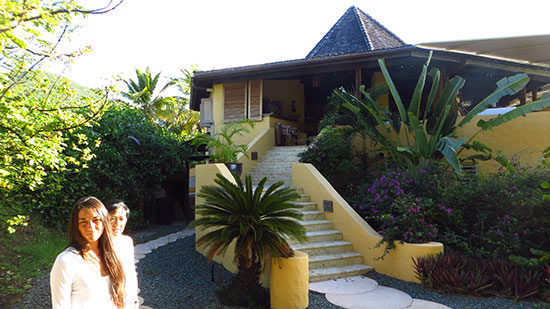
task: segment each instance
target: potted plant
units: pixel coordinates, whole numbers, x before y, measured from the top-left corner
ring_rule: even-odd
[[[267,290],[261,286],[259,282],[261,273],[269,257],[292,257],[295,253],[286,240],[290,238],[300,241],[306,240],[304,227],[298,222],[303,215],[297,211],[301,207],[291,203],[300,196],[293,188],[283,187],[283,182],[278,182],[272,185],[264,192],[264,188],[267,178],[263,178],[254,190],[250,175],[245,176],[245,185],[238,176],[234,175],[235,184],[217,173],[215,181],[217,185],[208,185],[201,188],[198,196],[204,198],[204,204],[196,206],[197,217],[195,225],[209,231],[197,240],[197,245],[208,249],[208,259],[212,259],[216,253],[223,254],[234,240],[235,242],[234,254],[238,269],[237,275],[229,286],[220,290],[218,294],[223,303],[252,307],[261,306],[265,307],[268,297]]]
[[[237,135],[241,136],[245,133],[249,133],[254,124],[250,119],[226,124],[213,136],[206,134],[200,135],[195,139],[195,143],[199,144],[204,144],[210,152],[210,159],[215,162],[225,163],[232,173],[235,173],[240,176],[242,172],[242,163],[237,162],[238,155],[242,153],[245,157],[249,157],[247,153],[248,145],[244,144],[238,144],[234,142],[233,137]]]

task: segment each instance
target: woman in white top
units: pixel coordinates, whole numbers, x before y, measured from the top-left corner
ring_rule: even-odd
[[[69,245],[63,252],[58,255],[50,273],[50,280],[52,303],[52,308],[124,308],[125,292],[125,276],[122,264],[117,257],[112,241],[110,219],[107,211],[103,204],[95,197],[85,197],[80,199],[74,204],[69,223]]]
[[[126,304],[134,304],[135,309],[139,307],[137,295],[138,295],[138,284],[135,266],[134,249],[134,244],[132,238],[122,234],[129,218],[130,211],[123,201],[118,199],[106,201],[105,205],[109,213],[111,220],[112,232],[115,249],[122,263],[126,277],[126,293],[127,295]],[[130,305],[129,308],[133,308]]]

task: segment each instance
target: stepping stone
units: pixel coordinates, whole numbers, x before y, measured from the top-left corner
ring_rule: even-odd
[[[368,292],[372,291],[378,287],[378,283],[376,281],[364,276],[355,276],[353,277],[349,277],[331,280],[316,282],[309,283],[309,290],[320,293],[327,294],[359,294]]]
[[[142,297],[138,296],[138,301],[140,306],[144,303],[144,299]]]
[[[396,289],[382,286],[378,286],[377,288],[369,292],[358,294],[333,294],[329,293],[325,295],[326,299],[333,304],[346,308],[381,309],[379,308],[390,309],[398,309],[405,308],[411,305],[413,300],[409,295]]]
[[[138,308],[143,309],[154,309],[152,307],[146,306],[141,306]]]
[[[413,300],[412,304],[406,309],[451,309],[451,308],[442,304],[437,303],[425,300],[417,299],[413,299]]]

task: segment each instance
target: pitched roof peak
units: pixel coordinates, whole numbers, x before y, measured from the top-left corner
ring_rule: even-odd
[[[322,57],[345,54],[349,54],[365,52],[383,49],[402,47],[407,45],[398,37],[370,16],[355,6],[351,6],[309,53],[306,58]]]

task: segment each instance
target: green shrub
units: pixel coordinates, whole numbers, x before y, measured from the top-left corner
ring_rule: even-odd
[[[43,180],[44,184],[33,189],[24,188],[19,190],[0,191],[3,200],[14,201],[25,214],[35,212],[40,214],[47,225],[65,228],[74,201],[82,196],[93,195],[104,201],[115,198],[123,199],[132,210],[129,229],[145,225],[143,214],[139,206],[141,202],[151,199],[154,185],[161,183],[165,177],[186,167],[183,161],[186,155],[190,154],[191,149],[181,137],[145,119],[141,111],[127,106],[114,106],[108,109],[96,125],[79,129],[66,139],[66,156],[73,156],[77,158],[64,172],[49,170]],[[79,144],[89,145],[92,150],[91,154],[80,154],[76,149]],[[91,155],[92,159],[84,163],[78,159],[80,155]]]
[[[356,179],[358,178],[349,176],[355,172],[355,164],[353,160],[352,141],[352,136],[344,128],[326,127],[319,136],[313,139],[308,148],[300,154],[300,162],[305,163],[310,163],[315,166],[320,173],[327,178],[331,185],[341,192],[346,189],[352,178]]]

